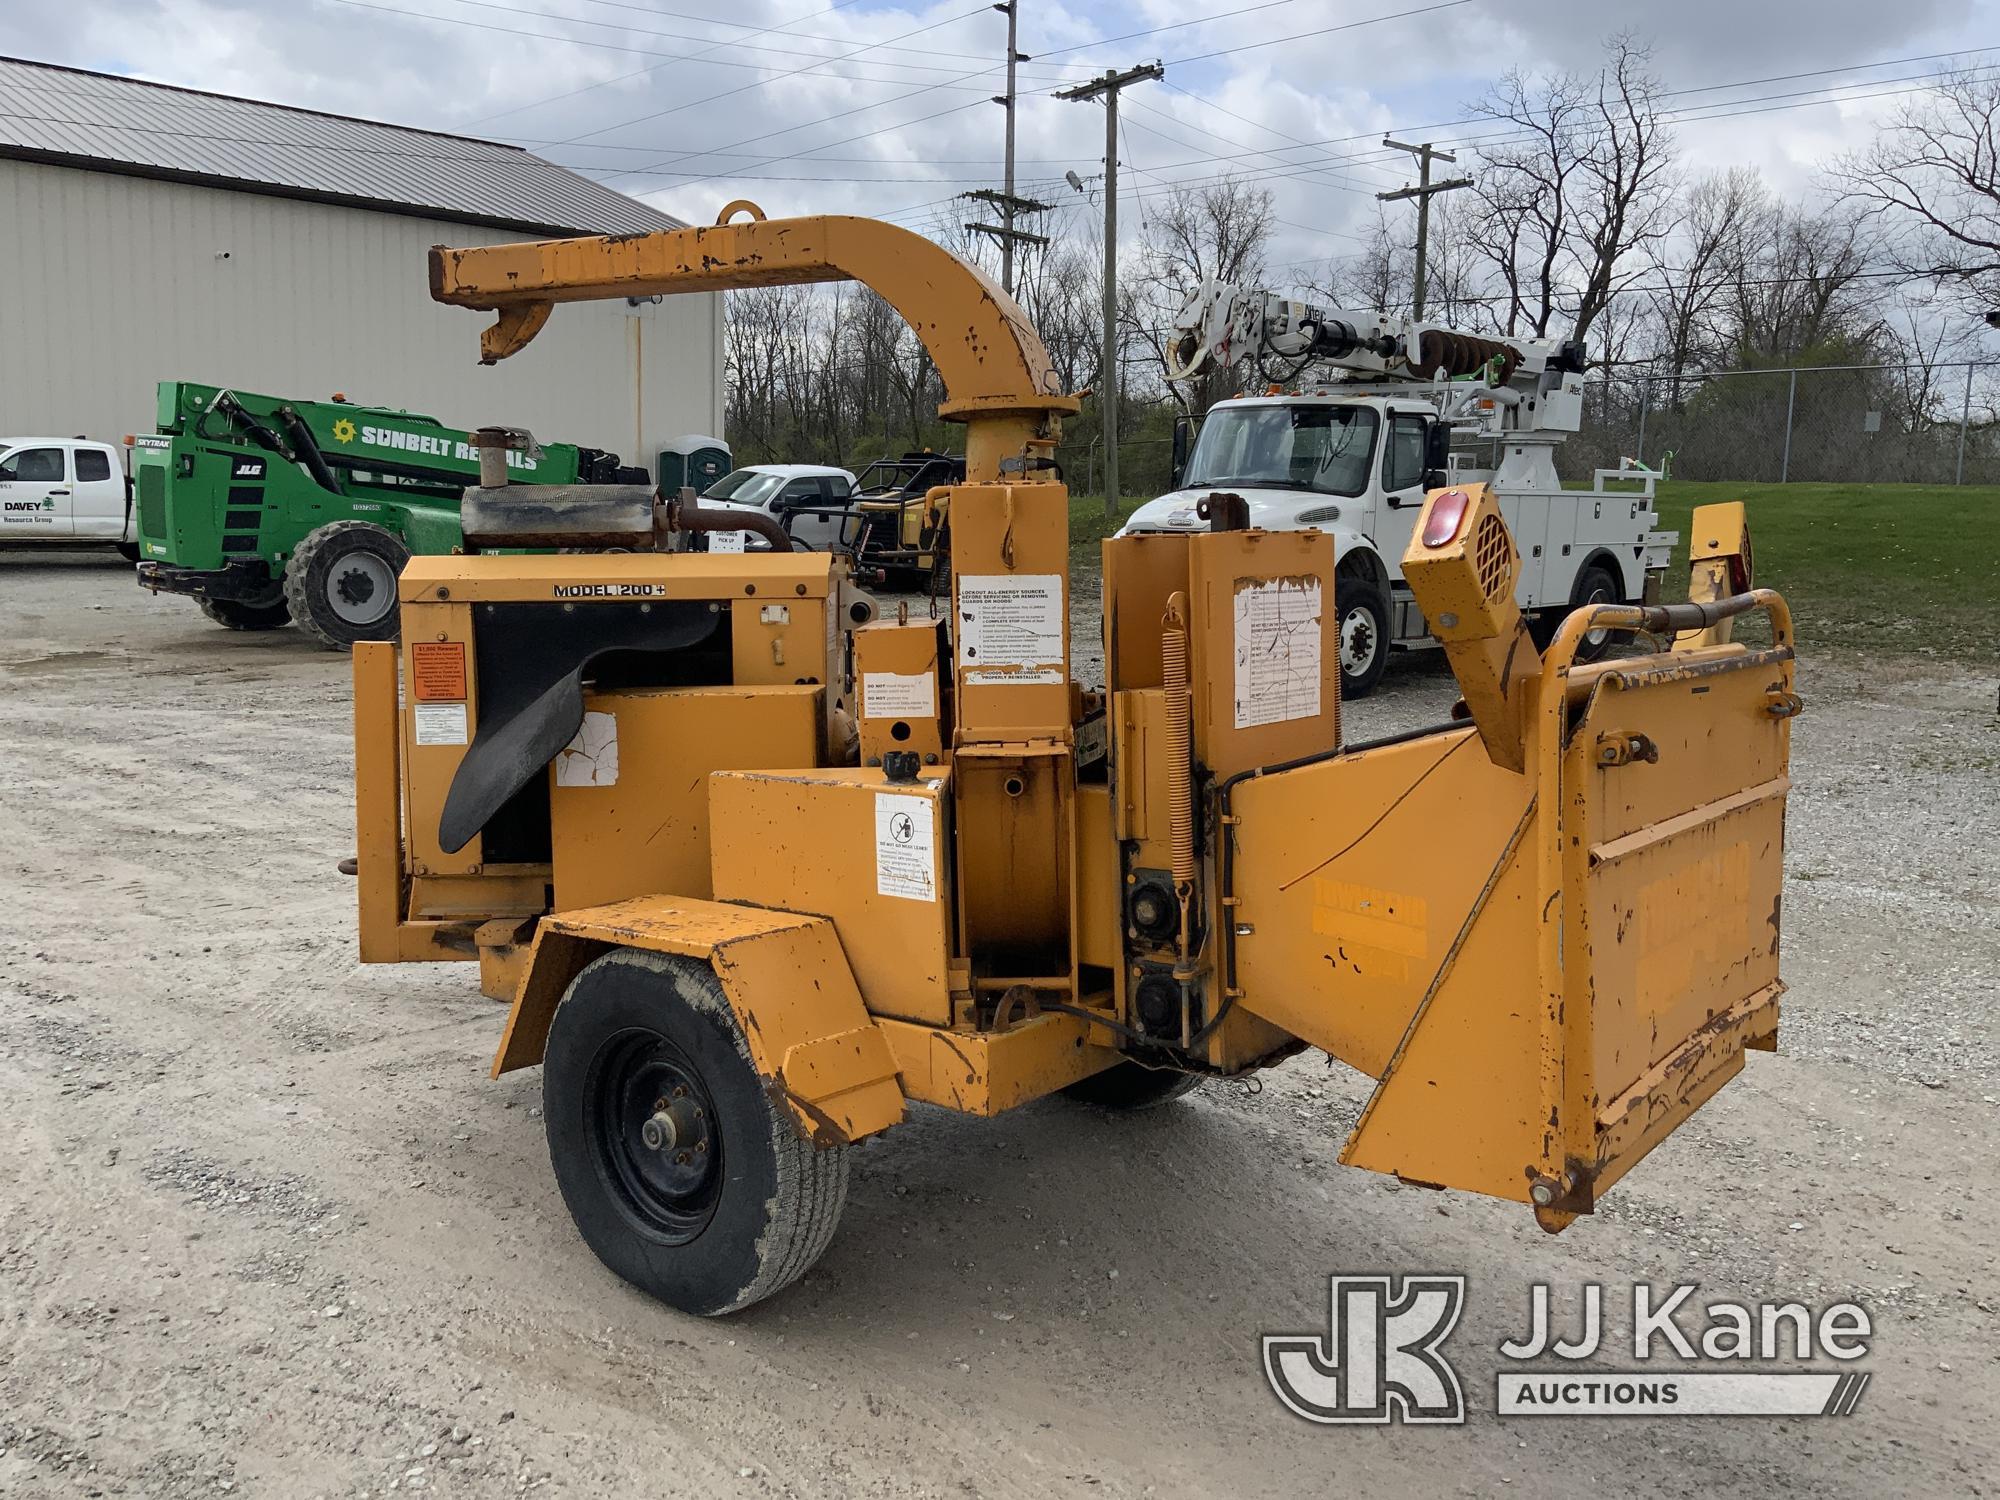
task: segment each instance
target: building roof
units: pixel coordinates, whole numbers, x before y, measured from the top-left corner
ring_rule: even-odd
[[[52,163],[546,234],[622,233],[684,227],[666,214],[514,146],[0,56],[0,157]]]

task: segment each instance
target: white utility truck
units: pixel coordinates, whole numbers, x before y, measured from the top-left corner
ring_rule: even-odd
[[[0,544],[23,543],[76,547],[82,545],[113,546],[130,561],[138,561],[129,483],[122,453],[111,445],[75,438],[0,438]]]
[[[1272,530],[1320,528],[1335,535],[1342,693],[1362,697],[1379,683],[1392,651],[1434,644],[1399,567],[1426,490],[1457,482],[1492,483],[1522,558],[1517,600],[1538,630],[1550,630],[1578,604],[1653,599],[1677,535],[1656,530],[1653,472],[1637,466],[1594,471],[1590,490],[1563,488],[1553,452],[1580,425],[1585,351],[1574,342],[1469,336],[1432,323],[1320,308],[1258,290],[1209,281],[1178,318],[1169,347],[1169,380],[1239,367],[1269,393],[1220,401],[1210,409],[1189,452],[1186,423],[1175,434],[1174,492],[1139,507],[1120,533],[1204,529],[1201,501],[1218,492],[1241,495],[1252,526]],[[1600,655],[1609,641],[1594,637],[1581,656]]]

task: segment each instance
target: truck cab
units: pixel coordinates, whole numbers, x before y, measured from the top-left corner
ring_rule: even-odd
[[[1399,565],[1427,491],[1453,483],[1491,482],[1523,558],[1516,601],[1537,625],[1552,623],[1578,603],[1633,603],[1645,596],[1648,578],[1666,567],[1672,540],[1653,531],[1652,475],[1643,471],[1601,473],[1593,490],[1565,490],[1553,467],[1553,445],[1542,432],[1491,432],[1447,420],[1435,391],[1415,388],[1408,393],[1357,395],[1315,392],[1231,399],[1217,404],[1204,419],[1170,493],[1138,507],[1119,534],[1208,529],[1197,507],[1215,491],[1242,495],[1253,527],[1277,531],[1316,528],[1336,536],[1343,693],[1355,698],[1375,688],[1392,652],[1434,645]],[[1637,487],[1606,491],[1606,480],[1624,481]],[[1585,653],[1602,652],[1609,637],[1599,637]],[[1559,390],[1541,399],[1551,405],[1568,393]]]
[[[0,543],[48,543],[113,545],[131,562],[137,559],[129,485],[122,457],[114,446],[78,438],[22,437],[0,439]]]

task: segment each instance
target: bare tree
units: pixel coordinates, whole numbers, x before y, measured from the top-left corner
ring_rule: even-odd
[[[1482,206],[1471,240],[1492,266],[1503,294],[1501,325],[1506,333],[1545,336],[1564,330],[1583,339],[1614,298],[1645,272],[1634,253],[1671,235],[1676,223],[1673,142],[1657,111],[1658,82],[1648,70],[1648,53],[1631,36],[1617,36],[1607,43],[1607,63],[1593,80],[1565,74],[1537,78],[1511,72],[1479,110],[1512,132],[1482,150],[1476,190]]]
[[[1648,248],[1648,298],[1657,330],[1656,366],[1674,377],[1722,363],[1734,349],[1728,326],[1732,295],[1743,277],[1753,231],[1769,222],[1772,210],[1769,194],[1754,169],[1736,168],[1702,178],[1686,193],[1681,233],[1671,240],[1654,241]]]
[[[1927,95],[1901,107],[1869,147],[1836,163],[1832,175],[1850,200],[1886,225],[1891,263],[1911,281],[1954,291],[1982,311],[2000,305],[2000,76],[1964,71],[1944,75]]]

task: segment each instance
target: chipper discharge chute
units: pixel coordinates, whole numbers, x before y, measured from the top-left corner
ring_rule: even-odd
[[[946,618],[879,620],[836,556],[675,551],[674,529],[702,524],[698,504],[664,516],[662,551],[415,558],[402,576],[403,644],[362,646],[355,660],[361,948],[364,960],[478,959],[486,992],[511,1004],[494,1072],[541,1064],[552,1164],[583,1237],[619,1275],[690,1311],[727,1312],[781,1288],[810,1265],[833,1233],[852,1145],[900,1122],[908,1099],[986,1115],[1057,1092],[1115,1108],[1160,1104],[1202,1076],[1235,1076],[1318,1046],[1377,1081],[1342,1159],[1416,1182],[1516,1199],[1561,1229],[1776,1036],[1782,827],[1793,694],[1789,616],[1775,594],[1748,588],[1739,512],[1700,515],[1702,603],[1578,609],[1538,653],[1514,601],[1519,559],[1492,497],[1475,485],[1429,494],[1403,566],[1464,695],[1448,722],[1370,744],[1341,737],[1331,537],[1242,529],[1240,502],[1212,497],[1209,530],[1119,538],[1104,544],[1102,690],[1071,681],[1067,491],[1052,476],[1065,398],[1021,310],[974,268],[905,230],[857,218],[759,219],[701,230],[432,252],[438,298],[498,313],[486,357],[518,353],[560,301],[852,278],[879,290],[925,340],[967,433],[967,481],[950,488],[954,560]],[[1600,629],[1636,632],[1650,652],[1577,666],[1578,641]],[[1735,643],[1729,624],[1753,609],[1770,616],[1772,645]],[[504,529],[505,489],[476,496],[486,530]]]

